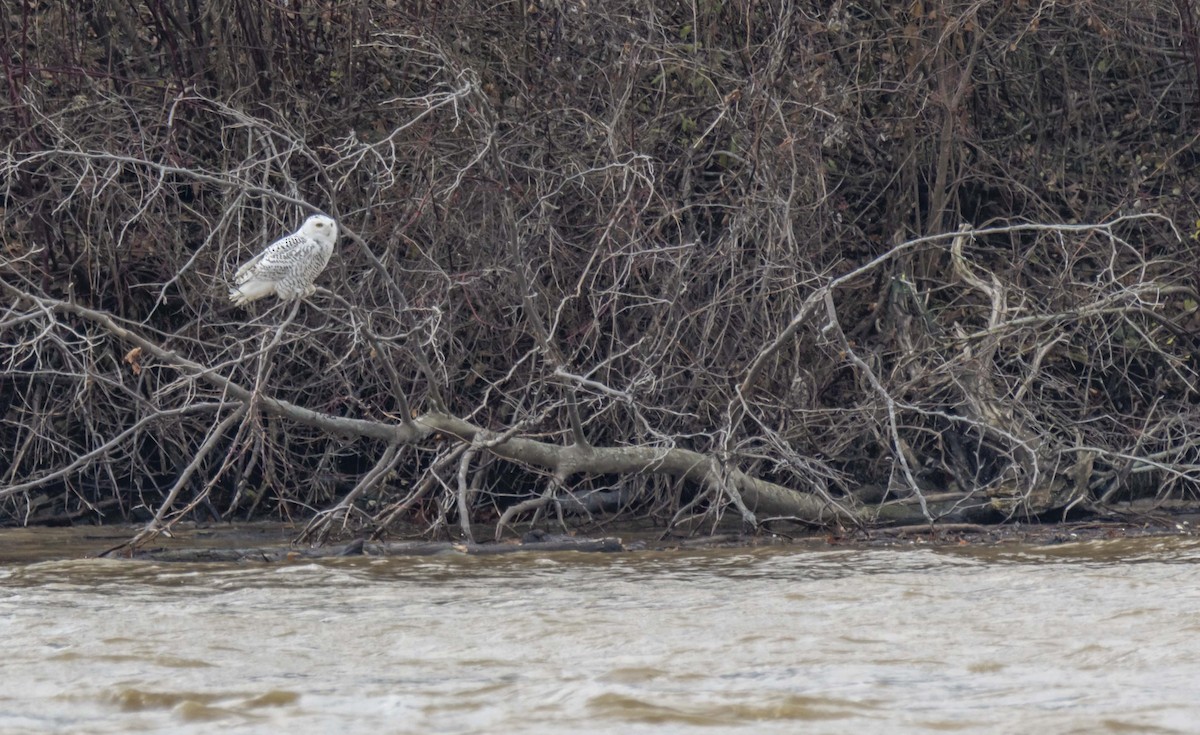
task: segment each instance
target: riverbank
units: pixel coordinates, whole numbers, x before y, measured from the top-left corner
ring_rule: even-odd
[[[121,547],[141,529],[131,526],[52,528],[17,528],[0,530],[0,562],[31,562],[102,556],[170,562],[247,562],[278,563],[323,558],[367,556],[493,555],[515,553],[548,554],[564,552],[615,553],[625,552],[778,547],[814,550],[825,548],[976,547],[1011,545],[1044,546],[1099,540],[1154,537],[1188,537],[1200,534],[1200,514],[1193,508],[1180,507],[1133,513],[1122,519],[1091,519],[1059,523],[1015,522],[994,525],[950,524],[839,531],[794,529],[786,531],[747,533],[732,527],[706,535],[678,536],[641,524],[617,524],[587,532],[530,531],[519,538],[493,543],[464,543],[459,541],[422,539],[416,529],[407,537],[376,540],[360,539],[324,546],[295,545],[299,526],[279,523],[179,524],[169,536],[163,535],[136,551]]]

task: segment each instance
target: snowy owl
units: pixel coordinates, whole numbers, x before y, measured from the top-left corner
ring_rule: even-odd
[[[315,290],[314,281],[326,266],[331,256],[339,230],[333,219],[323,215],[309,216],[299,230],[276,241],[267,247],[258,255],[240,267],[233,278],[234,286],[229,293],[229,299],[239,306],[274,293],[282,300],[293,300],[311,295]]]

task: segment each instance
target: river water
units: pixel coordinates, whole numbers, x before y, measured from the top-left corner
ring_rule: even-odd
[[[765,549],[589,554],[359,558],[276,564],[171,564],[89,559],[0,562],[0,733],[556,733],[1132,733],[1200,732],[1200,539],[1170,538],[1077,543],[1046,547],[850,550]],[[0,557],[36,542],[36,531],[0,532]]]

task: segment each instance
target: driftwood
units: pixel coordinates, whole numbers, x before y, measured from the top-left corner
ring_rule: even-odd
[[[874,530],[870,533],[898,537],[927,535],[933,537],[937,537],[949,534],[974,533],[981,533],[986,531],[989,527],[980,524],[964,523],[948,523],[946,524],[916,524],[903,526],[887,527]]]
[[[610,553],[624,551],[624,546],[619,538],[577,539],[557,536],[551,540],[526,542],[466,544],[453,542],[414,541],[410,542],[375,543],[359,539],[346,544],[306,548],[291,546],[275,546],[233,549],[150,549],[127,554],[132,558],[165,562],[263,562],[272,563],[359,556],[384,557],[427,556],[443,554],[458,554],[478,556],[518,553],[533,553],[540,554],[566,552]]]

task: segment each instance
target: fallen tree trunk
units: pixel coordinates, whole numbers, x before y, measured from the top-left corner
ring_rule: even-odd
[[[443,554],[458,554],[472,556],[481,556],[517,553],[546,553],[567,552],[612,553],[626,550],[620,539],[611,537],[595,539],[558,538],[553,540],[510,543],[463,544],[452,542],[415,542],[373,543],[356,540],[347,544],[305,549],[288,546],[277,546],[234,549],[178,549],[148,550],[129,554],[134,558],[163,562],[225,562],[261,562],[272,563],[314,559],[361,556],[382,557],[429,556]]]
[[[724,466],[711,456],[679,447],[562,445],[515,436],[500,436],[458,416],[432,411],[410,420],[393,423],[341,417],[313,410],[257,392],[237,384],[205,366],[188,359],[146,337],[134,329],[117,322],[111,315],[70,302],[31,294],[2,281],[3,290],[16,298],[28,301],[49,312],[74,315],[103,328],[107,332],[197,380],[220,390],[225,396],[248,404],[253,402],[260,411],[314,427],[334,437],[358,437],[385,441],[390,445],[418,443],[436,433],[470,444],[483,444],[497,457],[551,472],[560,483],[576,475],[623,474],[661,474],[695,483],[731,497],[748,524],[756,524],[760,516],[785,518],[816,525],[868,523],[895,516],[897,520],[912,520],[912,513],[892,506],[874,510],[859,510],[748,475],[737,468]],[[0,490],[0,499],[31,488],[39,482],[33,480]],[[151,527],[149,533],[134,540],[141,545],[159,530]],[[327,526],[335,519],[326,516],[320,520]]]

